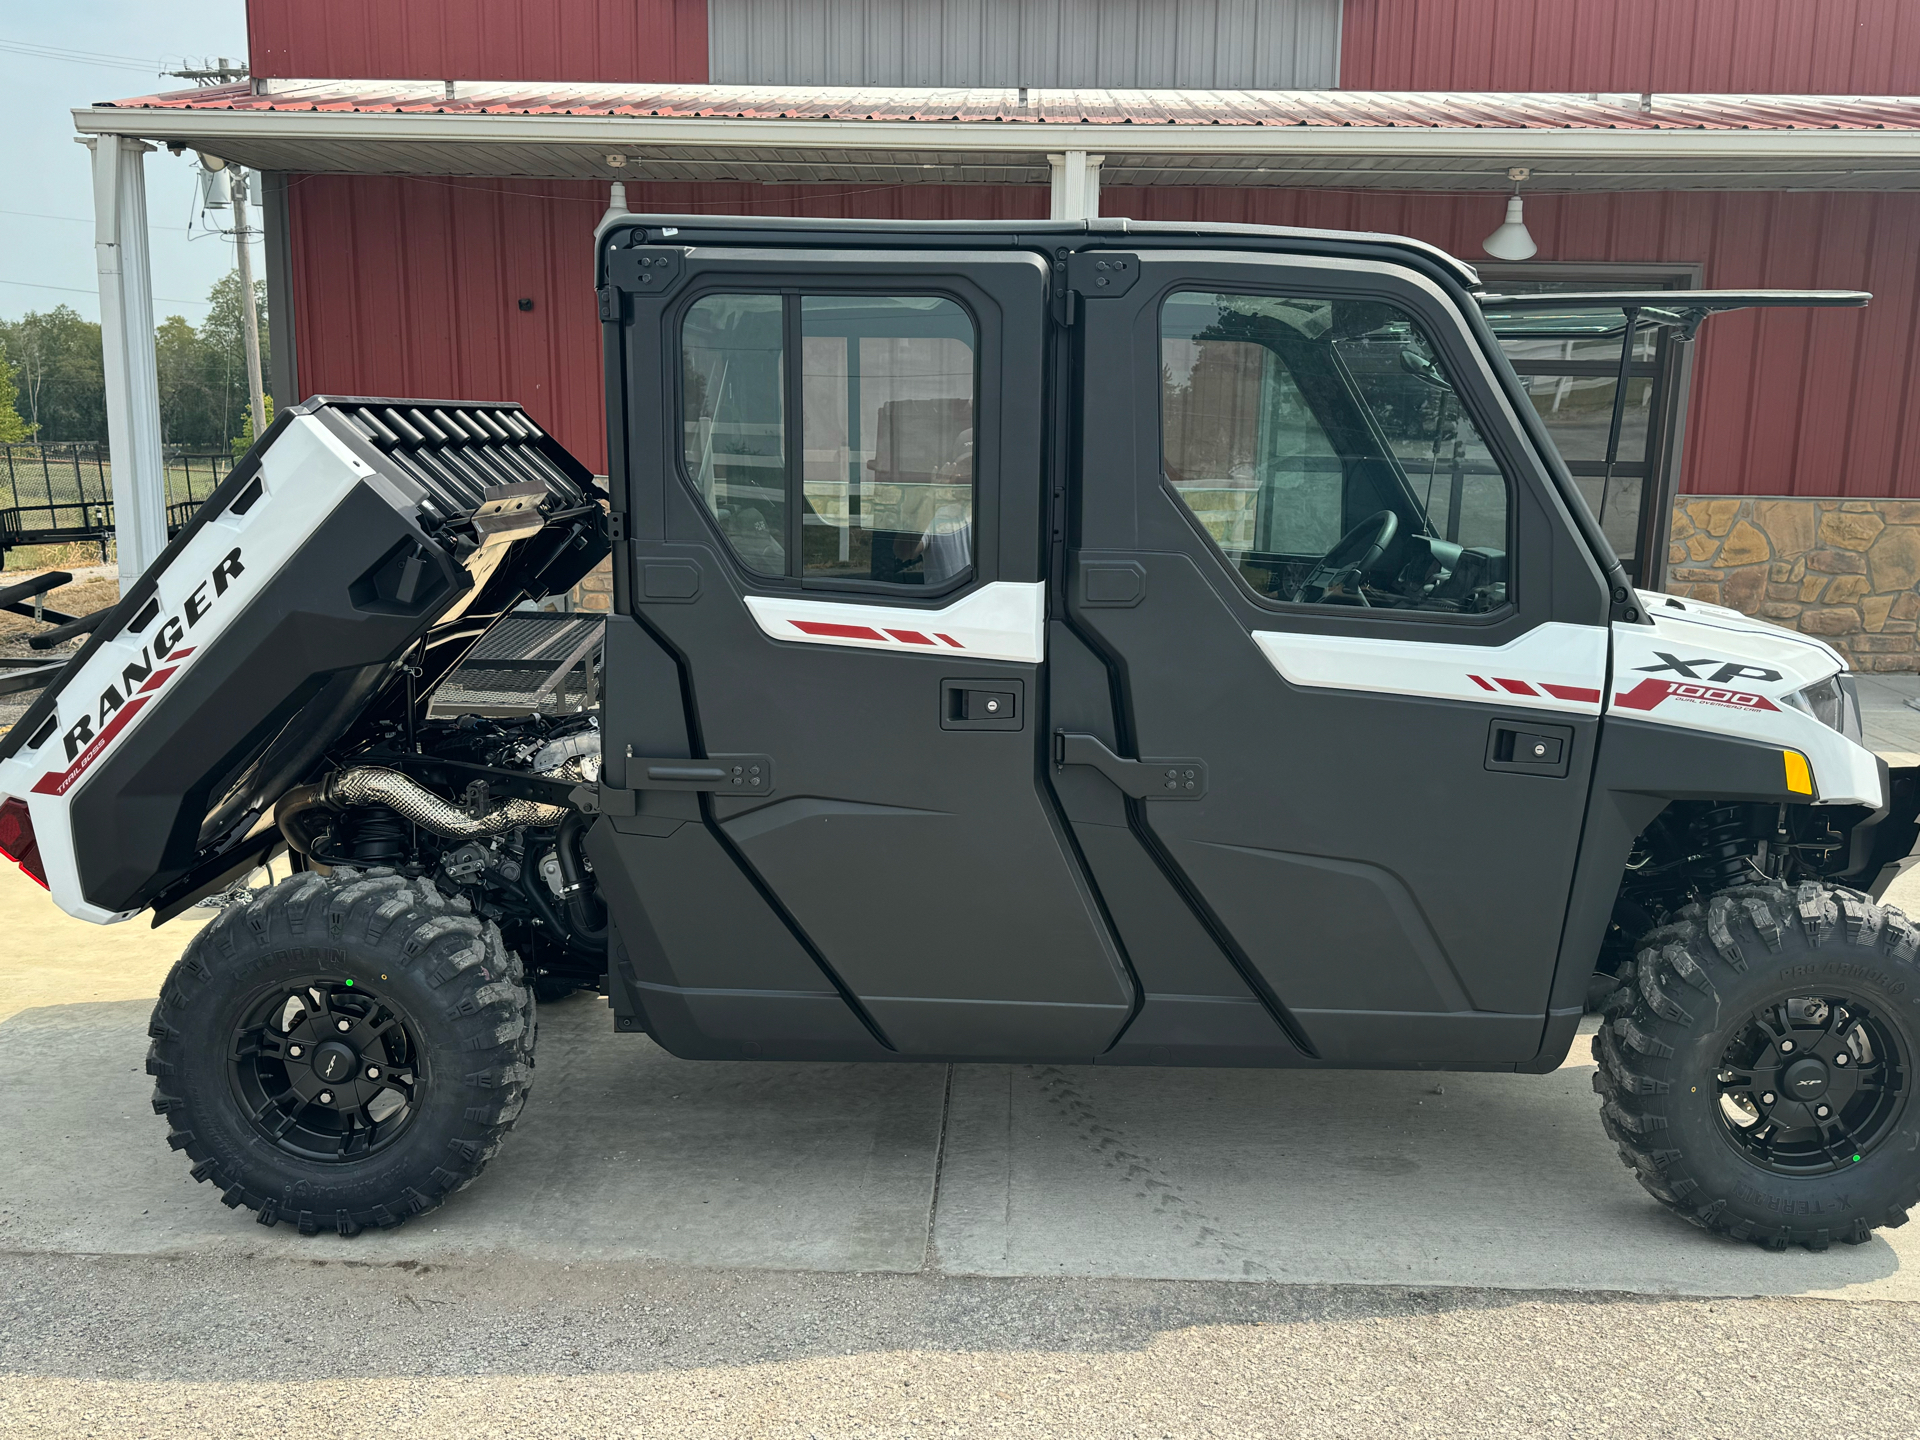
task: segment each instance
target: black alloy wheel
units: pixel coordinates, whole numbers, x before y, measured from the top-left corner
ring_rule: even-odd
[[[277,1149],[308,1161],[345,1162],[368,1156],[396,1142],[417,1113],[416,1095],[428,1082],[427,1064],[415,1031],[393,1003],[354,978],[332,975],[307,978],[270,988],[240,1015],[229,1051],[229,1072],[235,1093],[256,1130]]]
[[[1887,1141],[1899,1118],[1913,1068],[1899,1032],[1864,999],[1848,995],[1794,996],[1756,1009],[1724,1053],[1719,1071],[1720,1117],[1729,1140],[1748,1161],[1782,1176],[1814,1176],[1847,1170],[1861,1164]]]

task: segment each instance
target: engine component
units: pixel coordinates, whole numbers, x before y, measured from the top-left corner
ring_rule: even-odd
[[[597,729],[588,729],[550,741],[537,752],[532,761],[532,770],[542,774],[553,774],[571,761],[577,763],[569,774],[589,782],[598,781],[601,755],[601,738]]]
[[[312,840],[303,819],[314,810],[340,811],[354,806],[387,806],[401,817],[445,838],[466,839],[495,835],[521,827],[553,827],[569,814],[565,808],[518,799],[506,799],[477,817],[468,815],[460,806],[437,795],[398,771],[376,765],[343,770],[314,785],[299,787],[284,796],[274,810],[276,822],[291,848],[303,855],[311,854]]]
[[[444,856],[442,863],[442,869],[447,878],[456,884],[463,885],[477,882],[488,870],[493,858],[488,849],[476,842],[471,842]]]

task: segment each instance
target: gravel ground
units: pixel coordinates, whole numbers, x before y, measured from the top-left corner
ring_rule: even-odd
[[[115,603],[119,594],[117,575],[112,566],[59,566],[74,578],[72,582],[46,594],[45,604],[70,615],[86,615]],[[29,618],[0,611],[0,657],[42,659],[72,655],[84,641],[83,637],[49,651],[35,651],[27,645],[27,638],[46,629]],[[38,695],[38,691],[0,696],[0,734],[14,724]],[[41,572],[25,569],[0,573],[0,586],[11,586]]]
[[[1913,1437],[1921,1426],[1915,1386],[1916,1307],[1795,1300],[1648,1299],[1589,1294],[726,1271],[494,1262],[484,1267],[15,1255],[0,1258],[1,1427],[13,1436],[571,1436],[1222,1436]]]

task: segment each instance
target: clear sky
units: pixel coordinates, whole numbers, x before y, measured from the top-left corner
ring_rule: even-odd
[[[97,101],[187,87],[189,82],[163,78],[161,72],[226,57],[242,62],[246,55],[244,0],[12,0],[0,9],[0,180],[0,319],[67,303],[89,319],[99,319],[94,265],[89,153],[74,140],[71,110]],[[156,319],[178,313],[197,325],[205,315],[207,290],[235,264],[233,242],[206,231],[199,221],[192,151],[177,159],[162,148],[145,156]],[[255,243],[255,275],[264,275],[262,253]]]

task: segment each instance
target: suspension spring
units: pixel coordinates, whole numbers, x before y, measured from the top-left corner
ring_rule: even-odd
[[[407,858],[409,851],[409,838],[406,822],[392,809],[385,806],[358,807],[351,813],[351,832],[348,850],[356,863],[370,865],[397,865]]]
[[[1702,813],[1690,827],[1690,842],[1697,861],[1689,869],[1708,881],[1713,889],[1721,889],[1744,882],[1759,879],[1753,861],[1757,848],[1746,809],[1739,806],[1722,806]]]

